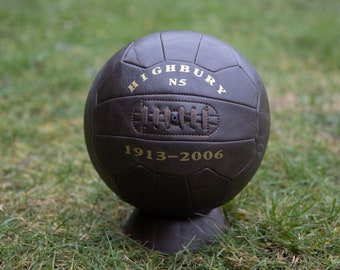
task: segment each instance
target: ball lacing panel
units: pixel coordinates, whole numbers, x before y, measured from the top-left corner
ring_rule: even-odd
[[[178,111],[171,111],[167,106],[162,113],[158,107],[154,107],[152,113],[149,112],[149,106],[143,106],[141,112],[142,124],[146,126],[148,125],[150,120],[152,119],[152,123],[155,128],[159,128],[161,122],[165,122],[165,126],[168,130],[171,126],[171,124],[178,125],[183,129],[186,121],[190,123],[190,127],[194,129],[197,127],[197,123],[200,122],[202,128],[207,130],[208,126],[208,109],[203,109],[200,114],[198,113],[196,108],[192,107],[189,113],[186,115],[185,109],[183,106],[179,106]],[[164,120],[162,121],[160,119],[160,114],[164,114]],[[198,115],[202,116],[198,122]],[[149,119],[149,115],[152,115],[151,119]]]

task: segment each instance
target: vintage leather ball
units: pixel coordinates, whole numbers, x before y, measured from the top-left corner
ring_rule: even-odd
[[[238,51],[228,44],[210,35],[185,31],[172,31],[151,34],[131,43],[112,56],[99,72],[91,88],[86,103],[84,121],[86,144],[90,158],[100,176],[106,183],[120,198],[143,211],[160,215],[179,216],[189,216],[198,213],[204,213],[227,202],[236,196],[247,184],[255,174],[263,158],[268,140],[270,117],[266,90],[256,70]]]

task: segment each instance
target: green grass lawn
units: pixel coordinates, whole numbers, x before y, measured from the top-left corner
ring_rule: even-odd
[[[247,1],[149,0],[84,1],[0,0],[0,269],[340,269],[340,263],[340,15],[340,0],[291,0],[283,1],[261,0]],[[108,58],[127,43],[152,32],[185,29],[211,34],[230,43],[244,54],[258,70],[266,86],[271,106],[271,136],[264,161],[251,183],[233,200],[223,207],[231,225],[229,231],[212,246],[195,253],[186,252],[168,256],[149,251],[123,234],[121,227],[133,209],[116,197],[99,178],[88,158],[83,137],[83,108],[88,91],[97,72]]]

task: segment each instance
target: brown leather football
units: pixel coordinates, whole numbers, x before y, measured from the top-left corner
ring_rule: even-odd
[[[100,176],[113,191],[123,200],[144,211],[160,215],[185,216],[206,212],[225,203],[235,197],[249,182],[259,167],[264,155],[269,135],[270,114],[266,90],[256,70],[238,51],[228,44],[210,35],[185,31],[172,31],[152,34],[131,43],[112,56],[99,72],[91,88],[86,103],[84,121],[86,143],[90,158]]]

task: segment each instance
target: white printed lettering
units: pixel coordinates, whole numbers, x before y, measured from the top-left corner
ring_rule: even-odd
[[[172,85],[177,85],[177,78],[169,78],[169,83],[170,87]]]
[[[198,77],[202,77],[204,73],[205,72],[197,68],[195,68],[194,73],[195,76]]]
[[[190,66],[184,65],[180,65],[180,70],[178,71],[188,73],[190,72]]]
[[[215,80],[214,78],[209,75],[208,75],[206,79],[204,80],[212,86],[214,86]]]
[[[152,73],[153,75],[157,75],[161,73],[162,73],[162,71],[161,67],[157,66],[159,67],[156,67],[152,69]]]
[[[146,81],[148,78],[144,72],[142,75],[139,76],[141,77],[143,81]]]
[[[132,94],[132,91],[133,93],[135,89],[139,86],[137,82],[135,81],[133,81],[128,87]]]
[[[185,86],[187,84],[186,79],[180,79],[179,82],[179,84],[177,85],[181,86]]]
[[[211,89],[215,91],[220,95],[227,93],[227,90],[220,83],[218,86],[218,90],[215,86],[217,83],[215,78],[206,71],[197,67],[193,67],[189,65],[183,64],[169,64],[165,65],[159,64],[159,66],[154,67],[149,71],[140,75],[127,86],[131,93],[133,93],[139,85],[140,83],[144,82],[150,78],[150,76],[156,76],[162,73],[187,73],[186,76],[194,76],[199,78],[210,86],[215,88]],[[168,85],[171,86],[178,86],[183,87],[190,83],[187,78],[178,78],[169,78]]]
[[[226,93],[226,91],[221,84],[220,86],[219,84],[219,89],[216,91],[221,95],[222,93]]]
[[[175,69],[176,65],[166,65],[166,72],[175,72],[176,71],[176,67]]]

